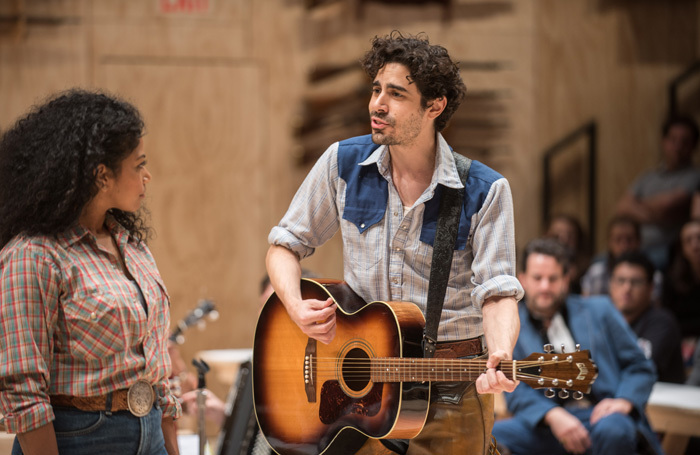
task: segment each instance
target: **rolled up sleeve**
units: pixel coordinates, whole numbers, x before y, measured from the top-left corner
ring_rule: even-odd
[[[180,418],[182,415],[182,410],[180,402],[173,394],[170,387],[169,381],[167,379],[156,384],[156,391],[159,397],[158,404],[162,409],[164,418],[167,417]]]
[[[50,359],[53,350],[51,328],[55,326],[53,304],[59,299],[58,271],[45,261],[41,254],[29,248],[17,248],[4,255],[0,263],[0,408],[5,416],[5,425],[10,433],[23,433],[41,427],[53,421],[54,415],[49,401],[48,386],[50,379],[49,366],[46,359]]]
[[[282,246],[292,251],[301,259],[312,255],[317,247],[321,245],[331,238],[339,228],[338,213],[336,201],[338,173],[337,162],[338,143],[335,143],[325,151],[311,170],[295,195],[286,213],[278,225],[273,228],[268,237],[268,244]]]
[[[513,297],[517,300],[523,299],[524,291],[516,276],[516,260],[514,230],[512,194],[507,180],[503,178],[493,183],[481,210],[473,216],[473,241],[474,259],[472,265],[474,288],[472,292],[472,303],[480,308],[485,301],[492,297]]]

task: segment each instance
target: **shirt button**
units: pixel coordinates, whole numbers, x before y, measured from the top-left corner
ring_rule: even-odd
[[[396,247],[398,248],[395,248],[395,251],[398,252],[400,251],[400,248]]]
[[[97,318],[97,316],[95,312],[92,312],[90,316],[92,320],[96,320]]]
[[[394,212],[394,216],[398,216],[398,212]]]
[[[398,281],[400,281],[396,278],[394,278],[393,281],[394,284],[398,284]]]
[[[360,228],[364,228],[365,226],[364,222],[363,224],[362,222],[360,225]]]

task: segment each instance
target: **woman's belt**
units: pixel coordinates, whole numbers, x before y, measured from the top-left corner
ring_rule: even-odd
[[[65,395],[50,395],[50,401],[53,406],[71,407],[86,411],[100,411],[111,412],[124,411],[129,410],[135,417],[142,417],[148,414],[156,400],[157,396],[151,384],[144,380],[140,380],[127,389],[121,389],[104,395],[89,397],[80,397]]]
[[[483,335],[481,336],[464,340],[457,341],[437,342],[436,349],[434,355],[435,358],[461,358],[471,356],[480,355],[484,353],[484,348]]]

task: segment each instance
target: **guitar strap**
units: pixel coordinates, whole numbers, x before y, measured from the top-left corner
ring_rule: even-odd
[[[460,179],[465,186],[464,190],[451,188],[443,186],[438,216],[429,281],[426,314],[426,323],[422,342],[424,357],[429,358],[433,357],[437,343],[437,333],[451,267],[452,259],[457,237],[462,205],[463,197],[472,160],[452,151]],[[380,442],[387,448],[398,454],[404,454],[408,451],[409,440],[397,439],[381,439]]]
[[[425,359],[433,357],[437,343],[437,334],[447,286],[451,268],[452,259],[457,237],[462,207],[463,195],[466,190],[466,185],[472,160],[452,151],[461,182],[465,185],[465,190],[446,187],[442,188],[442,197],[440,203],[430,271],[426,313],[426,322],[422,344]]]
[[[425,359],[433,357],[437,342],[437,333],[451,267],[452,258],[457,236],[462,206],[463,197],[472,160],[452,151],[460,179],[465,186],[464,190],[451,188],[443,186],[438,216],[429,281],[426,315],[426,322],[422,344]],[[409,440],[399,439],[381,439],[380,442],[387,448],[397,454],[406,454],[409,444]]]

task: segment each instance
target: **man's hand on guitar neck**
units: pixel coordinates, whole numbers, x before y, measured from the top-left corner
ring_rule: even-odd
[[[512,360],[512,352],[518,337],[520,325],[517,302],[514,297],[492,296],[482,304],[483,323],[484,333],[490,353],[486,366],[487,370],[476,379],[477,393],[489,393],[512,392],[519,382],[508,379],[504,373],[496,368],[501,362]]]
[[[324,301],[312,299],[304,300],[300,299],[286,302],[285,306],[290,317],[299,327],[304,334],[325,344],[329,344],[335,336],[336,330],[336,312],[337,306],[333,300],[330,298]]]
[[[494,369],[503,361],[509,360],[508,354],[503,350],[499,350],[490,354],[486,364],[487,370],[479,376],[475,382],[477,388],[477,392],[481,394],[488,393],[512,392],[519,382],[508,379],[502,371]]]

